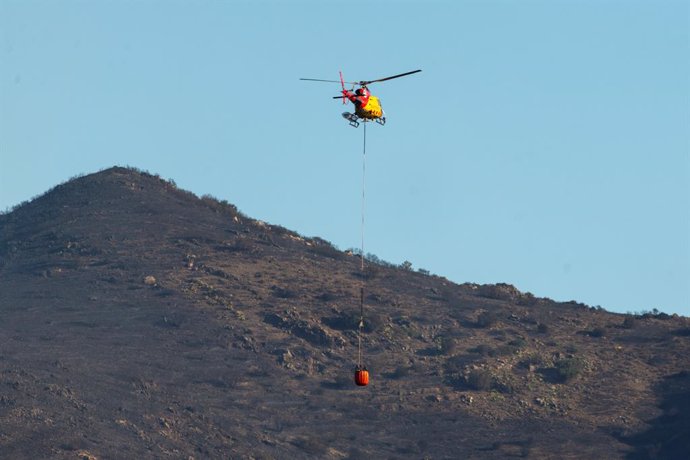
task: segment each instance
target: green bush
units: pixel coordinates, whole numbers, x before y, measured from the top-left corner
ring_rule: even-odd
[[[634,316],[626,316],[622,323],[622,327],[625,329],[633,329],[636,325],[636,320]]]
[[[359,325],[359,320],[360,318],[358,313],[348,312],[341,312],[335,316],[322,318],[322,322],[329,327],[333,329],[342,331],[357,330]]]
[[[584,364],[582,360],[578,358],[568,358],[562,359],[556,362],[555,367],[557,375],[560,381],[566,383],[571,381],[581,373],[584,368]]]
[[[521,338],[517,338],[505,344],[499,346],[495,349],[489,351],[488,355],[493,357],[496,356],[507,356],[512,355],[518,352],[526,346],[527,342]]]
[[[455,355],[447,359],[444,365],[445,373],[450,374],[458,374],[462,373],[466,365],[467,365],[474,360],[465,356],[459,355]]]
[[[337,260],[344,259],[346,254],[338,249],[338,248],[327,241],[319,238],[313,238],[312,241],[311,251],[316,254],[325,257]]]
[[[507,344],[519,350],[520,349],[524,348],[527,344],[526,340],[520,337],[517,338],[511,341]]]

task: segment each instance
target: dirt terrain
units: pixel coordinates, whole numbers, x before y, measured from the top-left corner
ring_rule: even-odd
[[[369,261],[362,276],[359,256],[336,248],[322,239],[304,237],[284,228],[251,219],[226,202],[207,197],[200,198],[146,172],[117,167],[71,180],[0,216],[0,459],[208,458],[420,458],[439,459],[470,458],[690,458],[690,318],[656,312],[634,315],[615,314],[575,302],[557,302],[519,291],[511,285],[455,284],[442,277]],[[365,286],[364,360],[371,373],[371,385],[360,389],[351,381],[356,360],[359,292]]]

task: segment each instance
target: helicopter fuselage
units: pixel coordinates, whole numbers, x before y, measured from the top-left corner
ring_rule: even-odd
[[[379,98],[375,96],[370,95],[366,103],[367,104],[355,104],[355,112],[359,117],[373,120],[379,118],[383,117],[383,110]]]
[[[383,117],[384,113],[379,98],[370,94],[368,90],[365,87],[364,91],[359,94],[347,90],[343,90],[343,95],[355,105],[355,114],[360,118],[375,120]]]

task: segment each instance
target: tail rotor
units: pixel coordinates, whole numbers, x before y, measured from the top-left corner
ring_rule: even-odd
[[[346,90],[344,85],[344,81],[342,73],[342,71],[339,71],[341,85],[342,87],[342,101],[343,105],[346,105],[347,103]]]

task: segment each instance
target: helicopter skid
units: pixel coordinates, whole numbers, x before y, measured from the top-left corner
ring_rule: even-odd
[[[345,113],[342,113],[343,118],[344,118],[349,121],[350,126],[357,128],[359,125],[359,117],[355,114],[347,112],[343,112]]]
[[[364,122],[371,121],[370,119],[362,118],[353,113],[345,112],[341,115],[348,121],[351,126],[357,128],[360,124],[360,120]],[[374,121],[383,126],[386,122],[386,117],[373,118]]]

